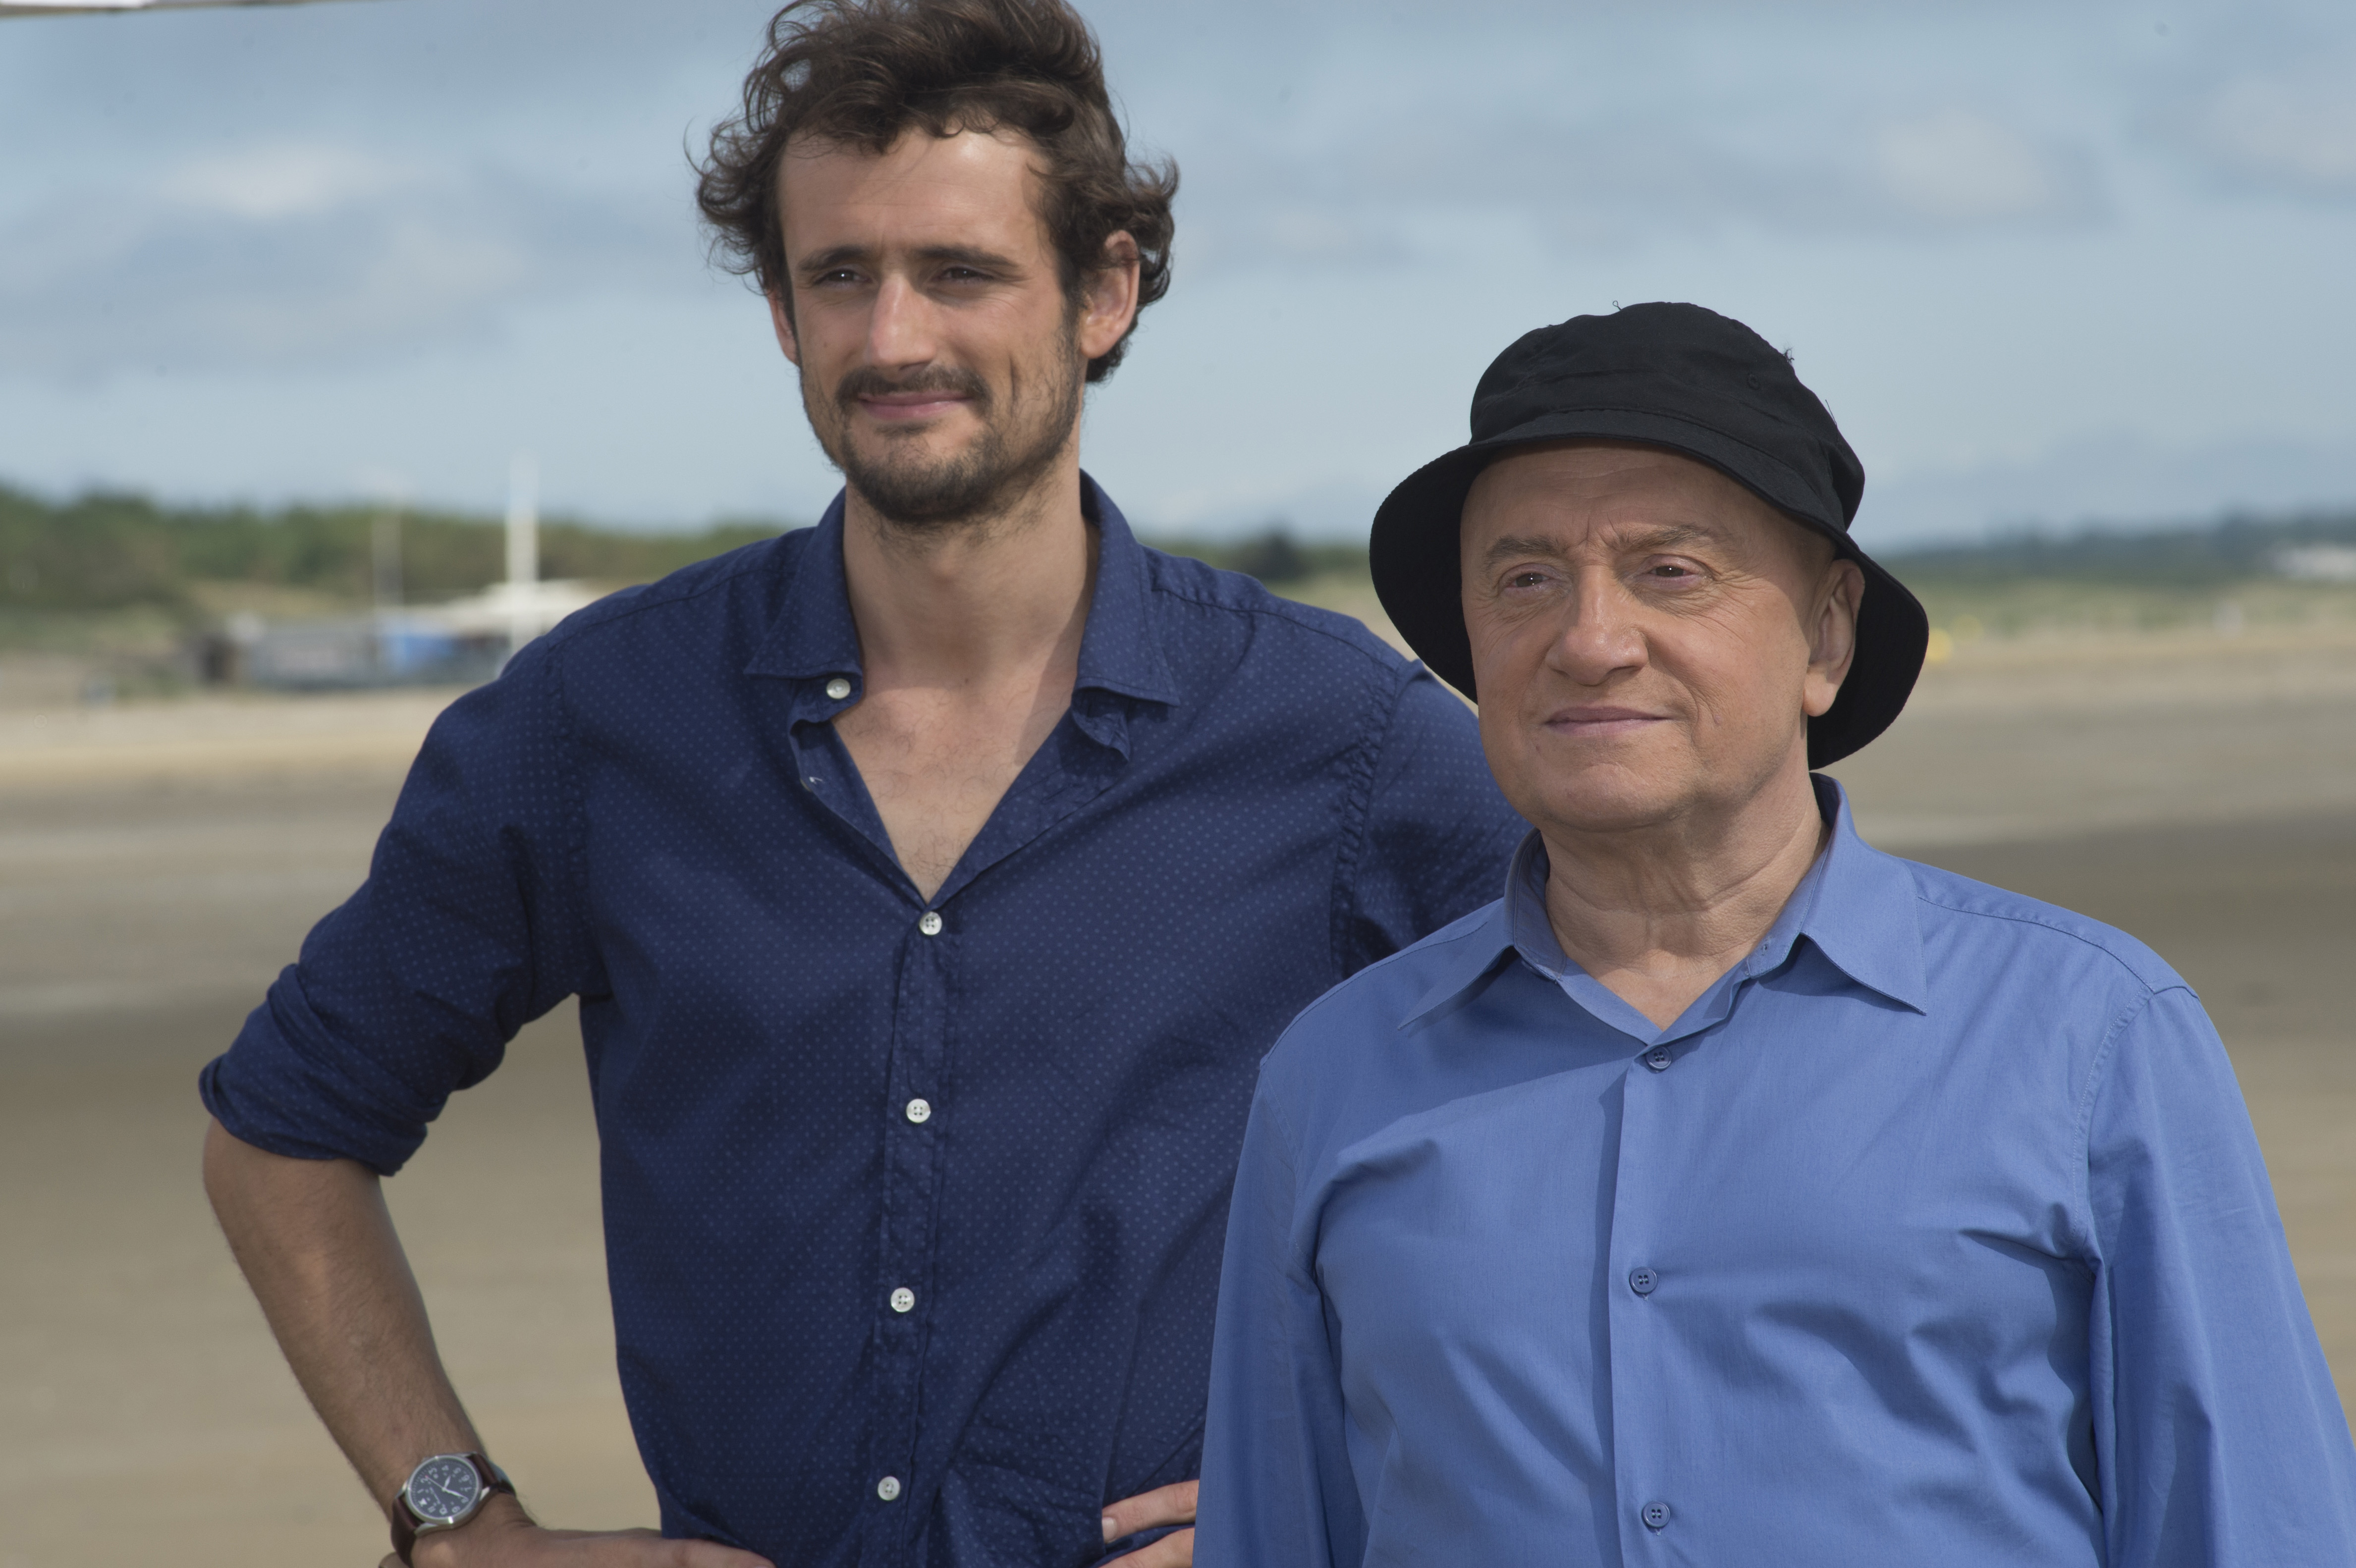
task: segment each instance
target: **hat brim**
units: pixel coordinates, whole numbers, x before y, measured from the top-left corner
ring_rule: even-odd
[[[1708,464],[1797,522],[1828,537],[1840,555],[1858,563],[1866,580],[1851,668],[1831,709],[1808,721],[1808,764],[1819,769],[1851,754],[1885,731],[1903,709],[1922,667],[1930,632],[1926,612],[1910,590],[1854,544],[1843,529],[1815,515],[1803,485],[1773,459],[1689,421],[1638,411],[1584,411],[1532,421],[1504,435],[1455,449],[1416,471],[1396,487],[1376,513],[1370,538],[1370,564],[1378,598],[1401,635],[1432,672],[1477,702],[1472,656],[1462,609],[1460,529],[1463,502],[1480,471],[1505,452],[1537,442],[1581,437],[1655,446]]]

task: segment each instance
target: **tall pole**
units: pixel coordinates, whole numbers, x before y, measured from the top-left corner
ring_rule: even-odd
[[[511,459],[509,503],[506,517],[507,597],[509,619],[509,656],[537,634],[534,589],[538,577],[537,506],[538,473],[536,459],[530,452],[518,451]]]
[[[400,608],[403,598],[400,511],[390,507],[374,518],[371,530],[372,582],[374,605],[380,613]]]
[[[396,673],[402,660],[391,616],[400,606],[402,596],[400,513],[389,506],[373,519],[371,530],[371,581],[374,609],[369,645],[378,677],[386,678]]]

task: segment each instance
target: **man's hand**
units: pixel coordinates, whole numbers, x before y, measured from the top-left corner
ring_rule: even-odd
[[[534,1522],[513,1499],[499,1495],[487,1502],[483,1512],[465,1526],[420,1537],[412,1553],[415,1568],[773,1568],[763,1557],[710,1541],[666,1540],[651,1530],[598,1532],[543,1529]],[[379,1568],[402,1568],[399,1558],[388,1553]]]
[[[1102,1517],[1103,1536],[1108,1543],[1138,1531],[1171,1524],[1192,1524],[1195,1517],[1199,1483],[1192,1480],[1168,1486],[1108,1505]],[[1116,1560],[1106,1568],[1191,1568],[1194,1531],[1190,1529],[1174,1532]]]
[[[477,1452],[483,1447],[440,1363],[422,1300],[373,1173],[351,1161],[286,1158],[243,1144],[216,1122],[207,1135],[204,1179],[227,1237],[304,1389],[374,1496],[389,1499],[422,1456]],[[466,1526],[419,1537],[412,1554],[415,1568],[771,1568],[756,1555],[707,1541],[666,1541],[644,1530],[610,1534],[541,1529],[511,1495],[496,1494]]]

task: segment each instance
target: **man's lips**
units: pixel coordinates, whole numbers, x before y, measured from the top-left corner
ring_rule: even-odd
[[[1626,708],[1607,706],[1584,706],[1559,710],[1547,719],[1547,727],[1558,732],[1583,739],[1615,738],[1633,734],[1653,725],[1668,721],[1665,716]]]
[[[969,402],[969,399],[964,394],[945,390],[926,390],[912,392],[860,394],[855,400],[871,417],[886,423],[909,422],[937,417]]]

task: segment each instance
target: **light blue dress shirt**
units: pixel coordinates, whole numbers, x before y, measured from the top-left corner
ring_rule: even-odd
[[[1532,836],[1500,901],[1342,984],[1301,1016],[1263,1065],[1226,1241],[1197,1555],[1219,1568],[1320,1564],[2356,1564],[2356,1456],[2294,1273],[2258,1148],[2220,1040],[2187,985],[2140,943],[2072,913],[1878,852],[1858,838],[1836,785],[1817,781],[1834,836],[1764,941],[1665,1030],[1566,960],[1545,919],[1545,850]]]

